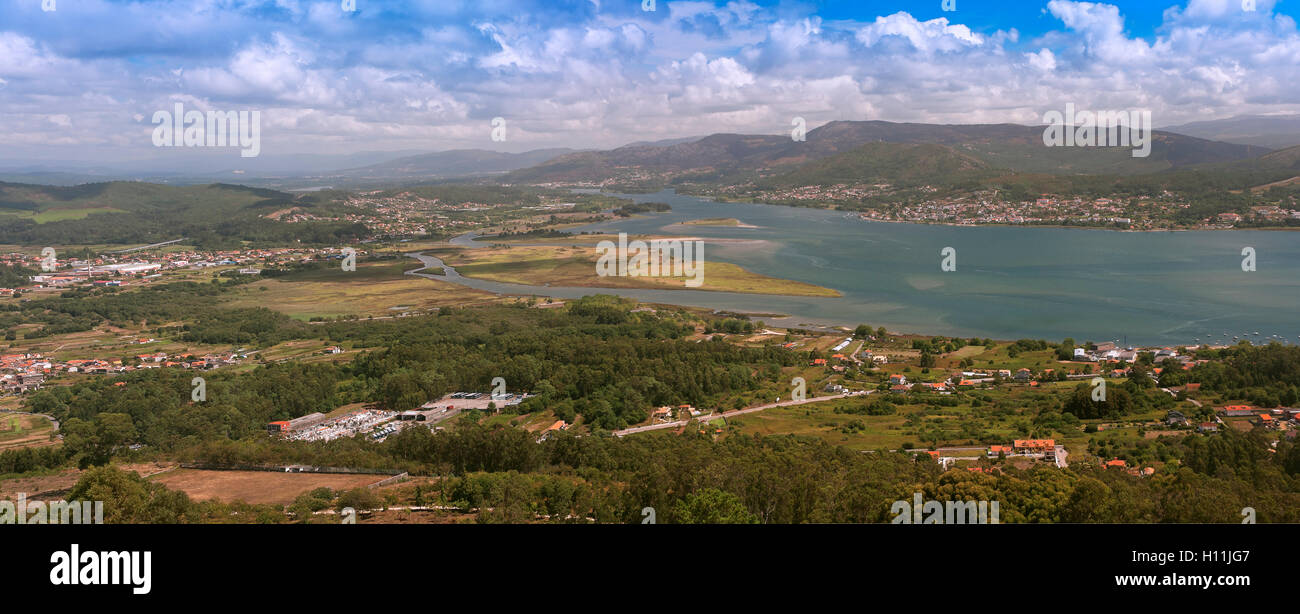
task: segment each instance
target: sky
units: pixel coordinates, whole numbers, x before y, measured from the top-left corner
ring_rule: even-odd
[[[262,153],[341,154],[362,151],[481,149],[520,151],[545,147],[606,148],[636,142],[727,132],[789,134],[793,117],[803,117],[809,129],[832,120],[1040,124],[1047,110],[1150,109],[1156,127],[1238,115],[1300,113],[1300,0],[1214,0],[1105,2],[976,0],[944,0],[710,1],[632,0],[332,0],[193,0],[0,0],[0,160],[118,160],[167,154],[152,143],[154,113],[182,103],[187,111],[260,111]],[[492,140],[492,120],[505,118],[505,141]]]

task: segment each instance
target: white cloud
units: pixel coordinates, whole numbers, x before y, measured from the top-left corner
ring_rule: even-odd
[[[280,2],[291,23],[230,40],[226,52],[189,55],[173,52],[189,34],[206,46],[214,39],[201,22],[246,23],[248,16],[227,16],[224,1],[198,2],[196,15],[168,12],[155,25],[133,19],[147,7],[130,4],[130,35],[146,40],[147,27],[167,28],[156,37],[168,44],[145,62],[130,54],[66,55],[77,46],[63,38],[40,38],[14,31],[0,32],[0,146],[25,143],[140,142],[138,122],[127,121],[180,100],[197,108],[263,110],[267,143],[281,151],[494,147],[486,137],[491,116],[510,118],[512,148],[559,146],[590,147],[719,131],[785,133],[794,114],[814,125],[839,118],[958,123],[1015,121],[1035,124],[1045,111],[1072,102],[1079,108],[1151,108],[1158,125],[1250,113],[1300,112],[1300,34],[1293,19],[1273,12],[1274,0],[1258,0],[1256,13],[1242,12],[1239,0],[1192,0],[1163,12],[1163,23],[1143,39],[1128,33],[1124,12],[1112,4],[1049,0],[1043,17],[1055,25],[1046,33],[1021,43],[1019,32],[972,28],[960,12],[925,21],[903,11],[859,21],[829,21],[787,6],[775,11],[747,2],[659,2],[656,14],[612,10],[607,2],[595,16],[545,22],[524,14],[494,19],[462,18],[470,3],[416,2],[423,12],[457,17],[390,35],[366,36],[369,12],[344,16],[334,3]],[[102,32],[90,32],[96,50],[126,45]],[[91,3],[104,16],[110,5]]]
[[[877,17],[875,22],[857,30],[856,39],[866,47],[872,47],[893,37],[905,40],[917,51],[927,53],[934,51],[955,51],[968,46],[978,46],[984,43],[983,37],[971,31],[967,26],[960,24],[952,24],[945,18],[938,18],[922,22],[904,11],[887,16]]]

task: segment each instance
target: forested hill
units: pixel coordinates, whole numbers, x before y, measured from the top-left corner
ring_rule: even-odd
[[[288,224],[263,216],[292,206],[320,217],[333,217],[350,210],[323,194],[295,195],[279,191],[226,184],[191,186],[173,186],[136,182],[107,182],[67,187],[6,183],[0,183],[0,242],[25,245],[108,244],[150,243],[185,237],[204,247],[219,247],[239,241],[302,241],[306,243],[334,243],[342,239],[364,236],[367,230],[360,224],[341,222],[329,222]]]

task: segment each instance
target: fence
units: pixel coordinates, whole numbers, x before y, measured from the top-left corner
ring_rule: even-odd
[[[393,476],[389,479],[407,476],[407,473],[394,470],[387,470],[360,468],[296,465],[252,465],[181,462],[180,467],[189,469],[212,470],[245,471],[258,471],[300,473],[358,474],[372,474]]]

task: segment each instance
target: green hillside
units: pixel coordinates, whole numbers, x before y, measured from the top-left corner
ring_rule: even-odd
[[[0,242],[32,245],[47,244],[147,243],[187,237],[202,245],[215,247],[241,241],[273,241],[296,240],[313,243],[337,242],[341,238],[365,235],[365,229],[361,225],[339,222],[303,223],[291,224],[268,219],[263,215],[291,206],[323,216],[332,216],[349,210],[337,203],[334,196],[317,194],[298,196],[278,191],[225,184],[194,186],[173,186],[134,182],[108,182],[67,187],[0,183]]]
[[[777,186],[823,185],[880,181],[902,186],[938,183],[948,184],[956,180],[991,176],[996,173],[989,164],[974,157],[960,153],[948,146],[928,144],[902,144],[877,142],[867,144],[850,151],[808,163],[791,172],[770,179],[771,184]]]

